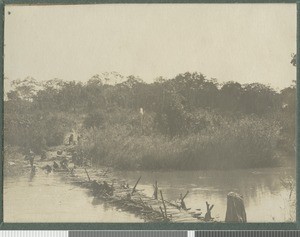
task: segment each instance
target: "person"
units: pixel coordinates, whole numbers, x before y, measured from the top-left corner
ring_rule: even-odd
[[[25,157],[25,160],[28,160],[32,169],[33,166],[34,164],[34,154],[31,149],[30,149],[28,153]]]
[[[74,140],[74,135],[72,133],[69,138],[69,145],[73,144]]]
[[[36,166],[32,166],[31,170],[31,174],[34,175],[36,174]]]
[[[79,154],[75,151],[72,156],[72,158],[71,158],[73,163],[76,165],[81,166],[83,165],[84,159],[82,157],[82,153]]]
[[[43,150],[41,154],[41,161],[46,159],[47,158],[46,151]]]
[[[47,175],[49,173],[51,173],[52,169],[53,168],[49,165],[47,165],[41,169],[46,170]]]
[[[31,171],[29,179],[30,183],[32,181],[36,173],[36,166],[32,166],[31,169]]]
[[[68,160],[65,158],[63,158],[60,162],[61,168],[64,169],[68,169]]]
[[[55,160],[53,163],[53,169],[59,169],[59,166]]]
[[[78,156],[77,152],[75,151],[72,156],[72,158],[71,158],[73,163],[76,164],[77,164],[77,160]]]
[[[78,134],[77,139],[77,144],[79,144],[81,140],[81,138],[80,134]]]

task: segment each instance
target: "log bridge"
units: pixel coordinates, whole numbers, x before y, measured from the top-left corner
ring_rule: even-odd
[[[71,162],[74,149],[70,149],[70,147],[60,147],[58,151],[54,149],[48,153],[51,158],[40,159],[38,167],[45,170],[47,172],[58,172],[65,181],[88,190],[90,194],[94,196],[94,204],[98,201],[104,201],[114,207],[118,210],[132,213],[148,222],[216,222],[211,216],[211,210],[213,206],[207,208],[207,212],[204,216],[199,208],[194,211],[187,207],[184,201],[189,192],[187,191],[185,195],[179,194],[179,201],[166,200],[163,194],[163,190],[159,189],[159,185],[157,181],[153,184],[154,192],[152,197],[145,195],[142,191],[138,189],[138,185],[142,177],[138,177],[133,187],[124,181],[114,176],[113,172],[107,168],[99,168],[95,169],[86,165],[84,165],[72,168],[66,167],[53,169],[49,162],[61,163],[62,160],[67,160]]]

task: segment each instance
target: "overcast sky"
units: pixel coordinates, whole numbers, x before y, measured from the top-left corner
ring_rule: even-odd
[[[280,89],[290,85],[292,81],[296,79],[296,69],[290,63],[292,53],[296,52],[296,4],[171,4],[123,4],[107,5],[31,6],[6,6],[5,13],[5,47],[4,72],[9,81],[31,76],[38,80],[46,80],[55,78],[86,81],[94,75],[104,72],[116,71],[125,76],[132,75],[140,76],[145,82],[151,82],[159,76],[170,78],[180,73],[197,71],[203,73],[209,78],[216,78],[221,82],[234,80],[243,83],[258,82],[271,85],[275,88]]]

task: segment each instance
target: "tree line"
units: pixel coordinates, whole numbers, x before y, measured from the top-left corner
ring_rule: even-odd
[[[56,79],[41,82],[29,77],[22,80],[16,80],[12,82],[12,89],[6,93],[6,98],[4,103],[5,129],[6,142],[25,147],[42,147],[57,145],[62,142],[63,134],[74,125],[74,121],[78,121],[81,117],[84,129],[104,129],[118,119],[114,124],[137,124],[133,128],[135,133],[139,133],[150,136],[156,134],[172,139],[180,137],[185,137],[191,134],[199,134],[216,127],[224,127],[226,123],[238,121],[246,117],[251,118],[263,119],[270,122],[275,121],[279,124],[278,146],[292,154],[295,141],[295,105],[296,87],[295,83],[281,91],[277,91],[270,86],[259,83],[240,84],[234,81],[220,83],[215,79],[210,79],[198,72],[191,73],[187,72],[170,79],[158,78],[152,83],[145,83],[141,78],[134,76],[124,77],[115,72],[92,76],[86,83]],[[25,142],[27,136],[32,138]],[[142,107],[143,114],[139,113]]]

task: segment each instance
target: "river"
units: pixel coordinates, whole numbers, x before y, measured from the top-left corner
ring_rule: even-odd
[[[221,221],[224,221],[226,210],[226,196],[228,192],[233,191],[238,193],[244,196],[245,205],[248,222],[281,222],[289,220],[291,215],[296,211],[291,209],[288,203],[290,189],[284,188],[279,179],[289,177],[295,177],[295,168],[271,168],[269,169],[260,169],[225,171],[190,171],[138,172],[115,172],[115,177],[126,180],[132,187],[140,175],[142,178],[137,188],[143,190],[147,195],[152,196],[153,192],[153,185],[156,179],[158,182],[159,188],[163,190],[165,198],[169,200],[176,200],[180,193],[185,194],[188,189],[189,193],[185,200],[187,207],[193,210],[200,208],[205,215],[206,208],[205,201],[215,205],[212,211],[212,216]],[[28,176],[23,176],[16,178],[4,178],[4,222],[143,222],[143,220],[132,214],[121,212],[108,204],[104,203],[95,202],[88,192],[81,188],[68,183],[61,178],[60,174],[46,174],[41,171],[31,180]]]
[[[59,173],[54,173],[46,174],[41,171],[31,180],[28,175],[16,178],[6,178],[4,181],[4,222],[32,222],[36,223],[51,222],[145,222],[131,213],[121,212],[106,203],[97,201],[84,189],[65,182],[61,177]]]
[[[200,208],[205,215],[206,210],[206,201],[210,204],[214,204],[211,215],[221,221],[225,220],[226,209],[227,201],[226,196],[229,192],[233,191],[243,195],[244,199],[248,222],[284,222],[289,220],[291,216],[295,216],[295,209],[290,207],[289,200],[290,189],[285,188],[281,182],[281,178],[291,177],[295,178],[295,168],[268,168],[266,169],[254,169],[226,171],[215,170],[203,171],[195,171],[143,172],[118,172],[118,176],[123,178],[133,184],[139,176],[142,176],[138,188],[141,189],[150,196],[153,194],[153,184],[157,179],[159,188],[163,190],[165,198],[171,200],[175,200],[179,198],[180,193],[185,194],[188,189],[189,193],[185,200],[187,208],[198,209]]]

